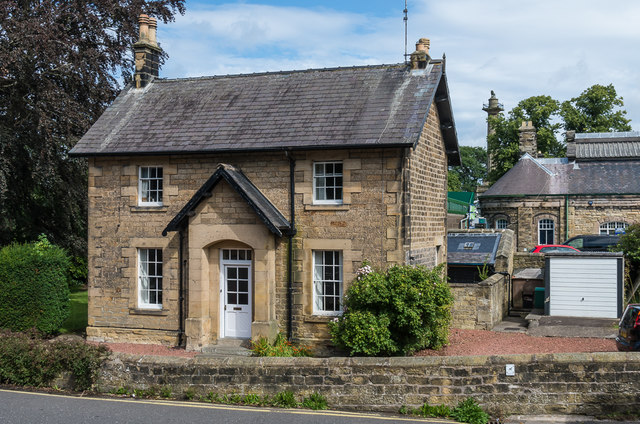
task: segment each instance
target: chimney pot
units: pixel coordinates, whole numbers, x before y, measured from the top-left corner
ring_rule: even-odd
[[[139,26],[140,24],[139,33],[139,42],[148,42],[149,38],[149,19],[148,15],[142,13],[139,17]]]
[[[154,17],[150,17],[147,19],[148,25],[148,40],[151,45],[156,46],[157,46],[157,21]]]

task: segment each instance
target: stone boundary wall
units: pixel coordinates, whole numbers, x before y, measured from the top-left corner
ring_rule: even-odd
[[[505,277],[499,274],[495,274],[480,283],[449,283],[454,299],[454,303],[452,309],[452,317],[451,328],[476,329],[491,330],[507,314],[508,306],[508,297],[509,295]]]
[[[350,410],[397,412],[402,405],[417,407],[424,403],[454,405],[461,400],[471,396],[493,415],[566,413],[591,415],[637,410],[640,406],[640,354],[609,352],[599,353],[450,357],[348,358],[256,358],[248,357],[208,358],[203,356],[192,359],[124,354],[113,354],[103,367],[98,385],[100,390],[107,391],[121,387],[140,388],[171,386],[173,394],[180,394],[190,387],[202,396],[210,391],[220,394],[248,394],[271,395],[284,390],[292,390],[299,399],[316,391],[327,398],[330,408]],[[506,364],[515,365],[515,376],[506,376]]]
[[[514,269],[535,268],[544,268],[545,264],[544,253],[526,253],[518,252],[520,253],[515,253],[513,261],[514,262],[513,267]]]

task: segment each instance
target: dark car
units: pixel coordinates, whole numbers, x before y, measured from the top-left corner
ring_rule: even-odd
[[[626,309],[619,323],[619,333],[616,339],[616,343],[618,351],[636,351],[640,350],[640,304],[629,304]]]
[[[573,247],[581,251],[595,251],[606,252],[610,251],[610,247],[617,245],[619,240],[619,235],[579,235],[569,239],[562,244]]]

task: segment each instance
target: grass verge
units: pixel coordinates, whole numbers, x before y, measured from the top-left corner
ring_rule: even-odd
[[[86,329],[88,321],[88,294],[87,290],[79,290],[70,294],[70,315],[64,322],[60,331],[61,334],[79,333],[83,333]]]

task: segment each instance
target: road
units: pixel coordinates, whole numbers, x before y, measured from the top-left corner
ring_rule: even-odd
[[[18,391],[0,390],[0,423],[23,424],[74,424],[78,423],[105,424],[122,424],[145,423],[159,424],[168,423],[184,423],[195,424],[204,423],[227,424],[245,423],[258,424],[330,424],[334,423],[355,424],[380,424],[397,422],[409,424],[414,423],[429,423],[450,424],[454,421],[438,419],[414,419],[390,415],[353,413],[334,411],[289,410],[269,408],[237,407],[191,402],[156,400],[139,400],[127,398],[93,398]]]

